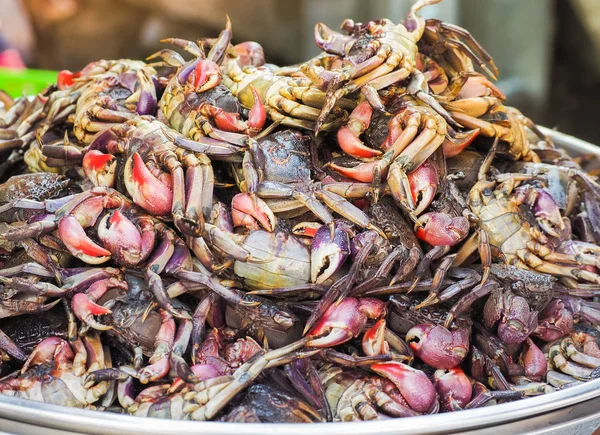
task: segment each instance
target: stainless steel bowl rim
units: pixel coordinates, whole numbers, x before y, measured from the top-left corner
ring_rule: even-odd
[[[498,425],[547,413],[600,397],[600,378],[587,383],[548,394],[519,401],[449,414],[440,414],[400,419],[351,423],[330,423],[314,424],[309,427],[301,424],[256,424],[179,421],[151,418],[144,418],[57,406],[0,395],[0,418],[39,426],[84,433],[125,434],[139,433],[150,434],[176,434],[231,435],[238,434],[261,435],[265,434],[296,435],[309,432],[347,435],[373,433],[380,435],[391,434],[431,434],[470,430]],[[558,146],[577,153],[593,153],[600,154],[600,149],[589,143],[576,138],[541,126],[541,131],[553,139]]]

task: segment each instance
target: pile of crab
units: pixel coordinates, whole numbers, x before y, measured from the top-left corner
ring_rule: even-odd
[[[513,401],[578,385],[600,375],[600,304],[593,299],[600,294],[600,186],[588,170],[594,159],[573,159],[552,144],[528,118],[504,103],[505,95],[492,83],[498,73],[492,59],[465,29],[417,15],[421,8],[438,0],[418,0],[400,25],[384,19],[361,24],[345,20],[339,33],[317,23],[314,39],[323,53],[299,65],[284,67],[266,64],[261,46],[251,41],[232,46],[230,22],[217,38],[165,41],[187,53],[166,48],[144,60],[95,61],[76,73],[61,71],[57,83],[31,99],[2,97],[4,108],[0,120],[0,394],[55,404],[162,418],[248,422],[313,422],[367,420],[448,412]]]

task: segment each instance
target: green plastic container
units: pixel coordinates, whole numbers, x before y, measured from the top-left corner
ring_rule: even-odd
[[[15,70],[15,69],[0,68],[0,89],[3,90],[13,97],[18,97],[24,95],[35,95],[51,84],[56,83],[58,72],[54,71],[30,69]]]

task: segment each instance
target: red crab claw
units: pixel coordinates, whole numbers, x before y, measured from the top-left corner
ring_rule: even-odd
[[[98,245],[88,237],[78,219],[70,214],[60,219],[58,226],[59,237],[65,246],[73,256],[80,259],[86,263],[91,264],[100,264],[110,260],[111,252]]]
[[[260,97],[260,96],[254,86],[249,86],[252,92],[254,97],[254,103],[248,114],[248,125],[250,129],[250,133],[258,132],[262,129],[266,121],[266,110]]]
[[[359,335],[364,327],[368,319],[378,319],[385,315],[385,303],[377,299],[369,298],[362,298],[358,299],[349,297],[342,300],[339,304],[330,306],[327,310],[309,331],[307,335],[308,339],[307,346],[318,347],[332,347],[343,343]]]
[[[125,165],[124,177],[127,190],[134,202],[151,214],[157,216],[166,216],[170,215],[173,201],[173,192],[170,186],[168,186],[155,177],[146,166],[140,155],[136,151],[131,158],[130,156]]]
[[[389,345],[385,339],[386,320],[382,319],[370,328],[363,334],[362,345],[363,352],[368,356],[375,356],[389,353],[390,350]]]
[[[434,386],[425,373],[402,363],[394,361],[372,364],[370,369],[393,382],[399,390],[402,396],[413,410],[422,413],[433,413],[439,406],[437,395]]]
[[[340,148],[346,153],[355,158],[370,158],[378,156],[383,152],[368,147],[360,140],[359,136],[369,127],[372,114],[372,108],[368,102],[364,101],[357,106],[352,112],[347,124],[338,130],[337,137]]]
[[[568,334],[573,330],[574,322],[573,314],[565,306],[562,300],[558,299],[554,299],[538,314],[538,325],[533,334],[545,341],[554,341]]]
[[[478,136],[480,132],[480,128],[457,133],[454,138],[445,137],[446,138],[442,145],[443,152],[446,158],[450,158],[456,156],[472,143],[474,139]]]
[[[23,373],[29,369],[29,367],[38,365],[54,361],[57,367],[59,367],[66,363],[73,361],[74,353],[67,341],[57,337],[48,337],[41,341],[33,350],[21,369],[21,373]]]
[[[113,187],[115,180],[115,174],[117,162],[114,156],[110,154],[106,154],[97,150],[89,150],[84,156],[82,162],[82,167],[85,174],[92,183],[96,186],[100,186]]]
[[[266,231],[273,232],[276,225],[276,217],[266,203],[261,199],[257,197],[253,198],[250,194],[244,193],[239,193],[232,200],[232,219],[234,227],[243,226],[249,229],[259,229],[256,223],[257,221]]]
[[[541,381],[547,377],[548,367],[547,360],[544,354],[538,346],[529,338],[526,338],[520,358],[520,362],[525,369],[526,376],[533,381]]]
[[[438,173],[435,164],[430,162],[426,162],[415,170],[408,174],[407,175],[414,203],[417,205],[413,213],[417,216],[427,209],[433,200],[437,191],[438,181]]]
[[[292,233],[297,236],[314,237],[319,229],[323,224],[316,222],[302,222],[295,225],[292,229]]]
[[[220,84],[222,79],[222,75],[219,67],[215,62],[205,59],[201,59],[196,65],[188,78],[188,79],[193,85],[195,92],[203,92],[211,89]]]
[[[252,41],[245,41],[234,46],[235,49],[238,55],[238,62],[242,67],[246,66],[250,66],[259,67],[265,65],[265,57],[263,47],[259,43]]]
[[[440,399],[440,403],[442,411],[449,412],[461,410],[471,401],[473,390],[469,379],[460,367],[455,367],[445,370],[437,370],[434,374],[434,385]]]
[[[100,330],[108,330],[112,329],[111,327],[100,323],[95,320],[94,316],[101,315],[111,314],[112,311],[91,301],[87,295],[83,293],[79,293],[73,296],[71,304],[72,306],[73,312],[78,319],[95,329]]]
[[[114,258],[120,265],[127,266],[133,266],[138,264],[142,258],[142,237],[137,227],[117,209],[111,214],[106,214],[99,223],[98,228],[98,236],[103,243],[109,250]]]
[[[468,220],[464,217],[451,217],[445,213],[435,212],[430,212],[419,217],[418,222],[419,227],[415,229],[417,238],[433,246],[452,246],[460,242],[468,235],[470,227]]]
[[[81,76],[81,71],[74,73],[68,70],[63,70],[58,73],[57,82],[57,86],[60,91],[70,86],[74,83],[74,79],[75,79]]]
[[[461,363],[467,355],[469,348],[469,332],[465,329],[459,329],[451,331],[440,325],[426,324],[421,324],[415,326],[408,331],[406,337],[406,341],[417,356],[425,363],[437,369],[447,369],[455,367]]]
[[[322,225],[316,233],[312,241],[311,248],[311,282],[321,284],[333,275],[344,263],[350,253],[350,241],[348,233],[340,227],[336,225],[334,229],[333,239],[328,225]]]
[[[368,183],[372,183],[374,178],[373,171],[378,163],[376,160],[372,162],[364,162],[357,165],[353,167],[348,167],[340,166],[334,163],[329,164],[329,167],[344,176],[361,182]]]

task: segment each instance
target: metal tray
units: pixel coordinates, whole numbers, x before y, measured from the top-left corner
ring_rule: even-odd
[[[327,423],[307,425],[299,424],[251,424],[177,421],[149,418],[142,418],[49,405],[0,395],[0,433],[36,434],[40,435],[66,433],[109,434],[171,434],[236,435],[240,434],[257,435],[275,434],[280,435],[297,435],[323,433],[338,435],[379,434],[377,435],[472,433],[496,435],[501,434],[590,434],[600,426],[600,379],[584,384],[546,395],[494,406],[448,414],[433,415],[410,418],[358,423]],[[558,146],[567,150],[573,155],[591,153],[600,154],[600,148],[579,139],[542,127],[543,132],[552,138]]]

